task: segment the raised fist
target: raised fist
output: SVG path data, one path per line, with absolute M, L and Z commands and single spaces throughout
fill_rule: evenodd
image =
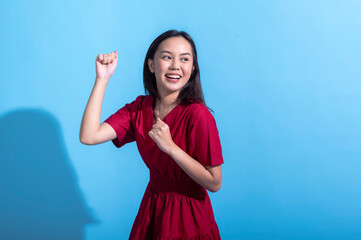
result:
M 118 59 L 118 53 L 119 52 L 115 51 L 114 52 L 106 54 L 99 54 L 96 59 L 96 77 L 102 79 L 110 79 L 110 78 L 113 74 L 116 68 Z

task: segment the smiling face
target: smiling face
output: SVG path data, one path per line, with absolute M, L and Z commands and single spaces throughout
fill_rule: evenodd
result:
M 171 37 L 161 42 L 156 51 L 153 60 L 148 58 L 148 65 L 151 72 L 155 74 L 158 93 L 161 98 L 170 94 L 175 94 L 178 96 L 179 92 L 188 81 L 194 68 L 193 63 L 193 59 L 192 48 L 189 42 L 184 38 L 180 36 L 175 37 Z

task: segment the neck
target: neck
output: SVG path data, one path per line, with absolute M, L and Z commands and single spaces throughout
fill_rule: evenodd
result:
M 159 112 L 167 112 L 174 108 L 177 104 L 178 104 L 177 99 L 179 92 L 175 92 L 165 95 L 159 94 L 160 96 L 156 101 L 155 106 L 156 110 L 157 108 Z
M 157 99 L 157 101 L 156 106 L 157 104 L 160 110 L 161 111 L 171 109 L 175 106 L 177 105 L 177 98 L 179 93 L 177 92 L 172 93 L 167 95 L 162 96 L 160 93 L 160 98 Z

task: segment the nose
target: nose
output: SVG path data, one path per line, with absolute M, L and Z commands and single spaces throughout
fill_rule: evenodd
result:
M 175 59 L 173 60 L 172 61 L 170 67 L 171 71 L 172 70 L 178 69 L 177 70 L 179 69 L 179 64 L 177 60 Z

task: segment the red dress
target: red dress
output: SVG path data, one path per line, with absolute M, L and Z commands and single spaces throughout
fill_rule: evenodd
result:
M 150 179 L 142 200 L 130 234 L 129 239 L 154 239 L 158 240 L 185 239 L 209 239 L 213 240 L 221 238 L 214 216 L 209 196 L 205 188 L 201 186 L 188 176 L 169 155 L 162 151 L 148 134 L 153 124 L 153 97 L 149 95 L 140 95 L 132 102 L 127 104 L 104 121 L 112 126 L 117 134 L 117 138 L 112 140 L 115 146 L 119 148 L 129 142 L 136 141 L 139 152 L 144 162 L 150 171 Z M 204 105 L 196 102 L 189 105 L 180 103 L 162 119 L 169 127 L 174 143 L 204 166 L 212 166 L 222 164 L 223 160 L 220 140 L 214 117 Z

